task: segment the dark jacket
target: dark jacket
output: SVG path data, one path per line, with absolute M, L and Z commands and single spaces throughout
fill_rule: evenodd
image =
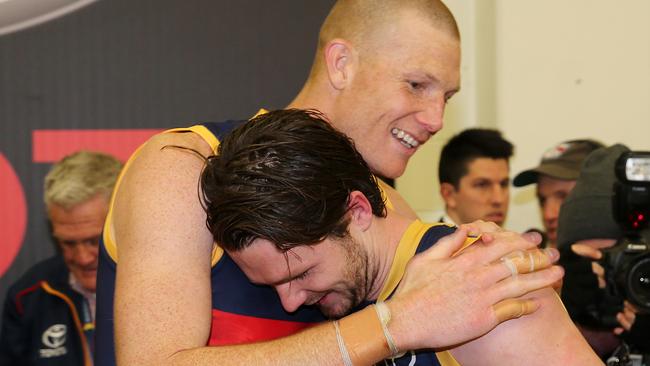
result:
M 15 283 L 9 288 L 2 313 L 2 328 L 0 334 L 0 366 L 37 365 L 59 365 L 74 366 L 79 365 L 88 366 L 92 365 L 88 344 L 84 335 L 79 315 L 83 305 L 83 296 L 72 289 L 69 284 L 69 272 L 62 258 L 58 255 L 34 265 Z

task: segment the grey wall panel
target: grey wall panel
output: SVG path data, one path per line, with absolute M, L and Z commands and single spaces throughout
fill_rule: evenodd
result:
M 54 252 L 42 202 L 42 181 L 50 165 L 32 161 L 32 131 L 47 129 L 106 129 L 161 128 L 184 125 L 198 121 L 248 117 L 260 107 L 281 108 L 291 100 L 306 78 L 313 56 L 319 26 L 334 0 L 252 0 L 230 1 L 200 0 L 103 0 L 61 18 L 36 27 L 0 37 L 0 150 L 16 171 L 26 194 L 28 213 L 28 228 L 18 255 L 0 279 L 0 300 L 3 300 L 8 285 L 32 264 Z M 0 255 L 2 255 L 3 236 L 0 231 Z M 6 209 L 6 204 L 0 201 L 0 208 Z

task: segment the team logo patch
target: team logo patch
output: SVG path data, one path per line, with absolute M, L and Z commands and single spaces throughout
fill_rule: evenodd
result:
M 544 153 L 543 158 L 543 160 L 555 159 L 559 157 L 565 153 L 570 147 L 571 145 L 568 143 L 561 143 L 549 149 Z
M 64 345 L 66 341 L 67 331 L 66 325 L 62 324 L 56 324 L 49 327 L 42 335 L 41 339 L 43 344 L 47 348 L 43 348 L 39 350 L 41 358 L 48 358 L 61 356 L 66 354 L 67 350 Z

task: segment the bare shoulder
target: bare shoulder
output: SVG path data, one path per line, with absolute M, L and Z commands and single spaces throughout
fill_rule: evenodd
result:
M 462 365 L 492 365 L 515 364 L 538 365 L 558 364 L 585 365 L 601 365 L 601 362 L 586 342 L 572 322 L 555 291 L 550 286 L 533 292 L 523 297 L 530 298 L 535 298 L 540 304 L 539 310 L 531 314 L 499 324 L 494 330 L 479 338 L 453 349 L 452 354 Z
M 207 157 L 212 154 L 211 148 L 201 137 L 194 133 L 164 133 L 156 135 L 143 145 L 138 153 L 128 165 L 116 192 L 113 210 L 113 221 L 118 247 L 124 247 L 123 237 L 131 238 L 141 232 L 146 235 L 153 235 L 165 233 L 173 236 L 182 235 L 183 229 L 182 224 L 195 225 L 205 218 L 199 198 L 199 179 Z M 175 223 L 173 233 L 169 233 L 165 223 Z M 200 231 L 202 226 L 191 228 Z

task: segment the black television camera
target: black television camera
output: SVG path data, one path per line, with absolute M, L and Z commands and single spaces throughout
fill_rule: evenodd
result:
M 622 307 L 622 303 L 625 298 L 643 312 L 650 312 L 650 246 L 642 236 L 641 231 L 647 228 L 650 220 L 650 152 L 626 152 L 619 157 L 616 163 L 615 169 L 617 180 L 614 185 L 613 204 L 613 216 L 623 233 L 614 246 L 603 251 L 603 256 L 599 263 L 605 268 L 606 290 L 606 295 L 604 299 L 605 307 L 612 309 L 603 315 L 604 325 L 617 326 L 615 315 Z

